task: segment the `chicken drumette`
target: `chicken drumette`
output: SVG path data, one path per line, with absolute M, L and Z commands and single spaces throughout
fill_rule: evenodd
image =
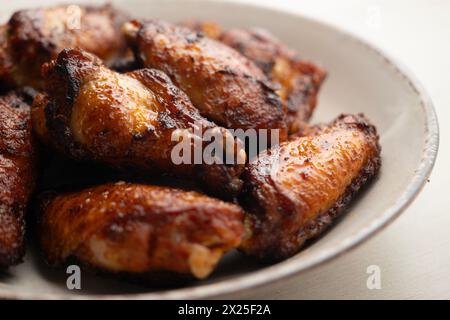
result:
M 246 253 L 267 259 L 284 259 L 298 252 L 305 241 L 320 234 L 347 205 L 358 190 L 377 174 L 380 166 L 380 150 L 376 129 L 361 115 L 342 115 L 329 125 L 325 126 L 308 136 L 296 138 L 260 154 L 256 160 L 249 164 L 243 178 L 245 182 L 241 203 L 248 212 L 245 223 L 247 232 L 241 248 Z
M 0 85 L 11 87 L 30 86 L 40 89 L 42 88 L 41 65 L 55 58 L 63 48 L 79 47 L 95 54 L 108 64 L 112 64 L 126 55 L 127 49 L 126 44 L 120 30 L 121 25 L 128 19 L 126 15 L 109 5 L 99 6 L 76 6 L 72 5 L 23 10 L 14 13 L 8 23 L 0 27 Z
M 172 84 L 171 80 L 162 72 L 154 69 L 144 69 L 122 74 L 113 71 L 105 67 L 99 59 L 88 53 L 75 49 L 67 49 L 62 52 L 54 62 L 44 65 L 43 70 L 48 94 L 37 96 L 34 102 L 32 116 L 36 131 L 41 138 L 54 146 L 63 153 L 79 160 L 92 160 L 123 169 L 132 169 L 141 173 L 171 173 L 181 177 L 197 179 L 207 186 L 207 190 L 228 199 L 240 189 L 239 175 L 243 170 L 246 157 L 245 150 L 229 131 L 208 121 L 201 116 L 185 94 Z M 218 161 L 205 159 L 205 147 L 210 144 L 211 132 L 218 140 L 222 154 L 214 154 Z M 189 147 L 182 150 L 182 164 L 174 159 L 179 142 Z M 200 148 L 200 159 L 194 159 Z
M 239 245 L 243 234 L 243 213 L 240 207 L 193 192 L 188 192 L 173 188 L 133 184 L 121 182 L 102 185 L 81 191 L 57 195 L 49 194 L 43 197 L 39 215 L 39 234 L 43 250 L 49 263 L 55 265 L 63 263 L 69 258 L 74 257 L 83 264 L 103 271 L 144 276 L 151 280 L 158 280 L 150 274 L 163 271 L 203 278 L 210 274 L 223 254 Z
M 24 236 L 25 226 L 24 215 L 35 183 L 36 155 L 36 149 L 31 133 L 30 108 L 27 95 L 16 92 L 10 92 L 0 97 L 0 269 L 19 263 L 24 255 Z
M 269 80 L 256 65 L 233 49 L 188 28 L 183 27 L 156 20 L 147 21 L 132 21 L 125 24 L 123 29 L 130 45 L 135 52 L 136 57 L 147 67 L 160 69 L 169 75 L 176 85 L 180 87 L 187 94 L 203 116 L 216 123 L 227 128 L 238 129 L 278 129 L 281 142 L 286 140 L 286 127 L 285 118 L 280 99 Z

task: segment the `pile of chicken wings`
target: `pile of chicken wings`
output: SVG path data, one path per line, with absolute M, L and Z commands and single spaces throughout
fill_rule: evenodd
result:
M 345 209 L 356 193 L 376 175 L 380 167 L 380 145 L 376 129 L 363 114 L 342 114 L 327 124 L 309 125 L 326 72 L 321 67 L 305 60 L 264 29 L 225 29 L 212 22 L 188 21 L 173 23 L 151 19 L 135 19 L 110 5 L 98 6 L 78 6 L 80 22 L 75 27 L 69 23 L 73 9 L 63 6 L 17 11 L 0 29 L 0 269 L 21 263 L 25 253 L 25 234 L 37 241 L 45 260 L 52 266 L 62 266 L 74 260 L 90 271 L 152 280 L 177 278 L 202 279 L 211 274 L 224 254 L 234 249 L 254 258 L 277 262 L 297 254 L 308 239 L 318 236 Z M 231 129 L 278 130 L 280 139 L 251 159 L 247 156 L 248 146 L 232 136 L 233 149 L 242 161 L 233 163 L 173 163 L 170 154 L 176 143 L 171 138 L 175 130 L 192 128 L 200 123 L 203 130 L 210 129 L 229 137 Z

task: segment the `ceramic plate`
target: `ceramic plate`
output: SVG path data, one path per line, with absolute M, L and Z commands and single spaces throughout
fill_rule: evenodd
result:
M 270 266 L 260 265 L 235 252 L 228 255 L 208 280 L 193 283 L 188 287 L 167 290 L 155 289 L 83 274 L 81 291 L 69 291 L 66 287 L 66 275 L 64 270 L 50 270 L 42 262 L 35 248 L 29 249 L 24 263 L 0 275 L 0 298 L 133 298 L 154 299 L 231 298 L 244 294 L 251 297 L 251 291 L 261 286 L 269 286 L 277 282 L 297 275 L 351 249 L 379 231 L 403 211 L 418 194 L 430 173 L 436 156 L 438 143 L 438 125 L 431 101 L 418 82 L 401 66 L 372 46 L 344 32 L 317 21 L 285 12 L 231 2 L 213 1 L 160 1 L 126 0 L 127 1 L 112 1 L 138 17 L 159 18 L 176 21 L 192 18 L 213 20 L 227 27 L 265 27 L 308 59 L 319 62 L 325 67 L 329 74 L 320 96 L 313 122 L 328 121 L 340 113 L 365 113 L 378 128 L 381 140 L 383 166 L 379 177 L 352 205 L 346 214 L 326 233 L 300 253 L 286 261 Z M 13 10 L 34 5 L 35 1 L 17 1 L 1 4 L 1 19 L 6 20 Z M 40 1 L 40 5 L 44 5 L 55 1 Z

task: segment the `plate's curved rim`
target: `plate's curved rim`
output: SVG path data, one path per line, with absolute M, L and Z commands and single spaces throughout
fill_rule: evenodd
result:
M 305 20 L 309 23 L 316 24 L 350 39 L 379 56 L 390 67 L 395 69 L 419 97 L 426 119 L 426 129 L 425 144 L 421 161 L 411 181 L 399 199 L 380 216 L 373 220 L 369 226 L 345 238 L 332 249 L 323 250 L 306 264 L 299 268 L 294 261 L 288 261 L 226 280 L 222 280 L 214 283 L 184 288 L 147 293 L 83 295 L 63 294 L 39 294 L 24 292 L 19 293 L 13 292 L 3 292 L 0 288 L 0 298 L 7 299 L 190 299 L 213 298 L 247 289 L 254 289 L 274 282 L 283 279 L 296 276 L 316 266 L 321 265 L 349 251 L 359 245 L 384 228 L 397 217 L 410 205 L 420 192 L 431 173 L 436 160 L 439 144 L 439 129 L 437 117 L 431 99 L 421 84 L 412 73 L 401 63 L 392 58 L 382 50 L 338 26 L 296 13 L 290 12 L 283 8 L 276 8 L 249 3 L 242 3 L 237 0 L 217 0 L 213 2 L 204 0 L 188 0 L 192 2 L 245 7 L 250 10 L 257 10 L 270 11 Z

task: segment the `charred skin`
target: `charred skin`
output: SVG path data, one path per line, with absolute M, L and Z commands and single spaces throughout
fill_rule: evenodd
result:
M 10 92 L 0 97 L 0 269 L 17 264 L 21 261 L 25 251 L 24 246 L 24 240 L 25 224 L 24 217 L 28 202 L 35 184 L 36 158 L 36 151 L 31 132 L 30 107 L 25 96 L 16 92 Z
M 176 85 L 185 92 L 204 117 L 226 128 L 237 129 L 280 129 L 280 141 L 286 140 L 287 136 L 285 118 L 280 99 L 272 87 L 271 83 L 259 68 L 249 60 L 231 48 L 190 29 L 155 20 L 145 21 L 146 22 L 134 21 L 126 23 L 123 28 L 125 34 L 138 59 L 147 67 L 160 69 L 169 75 Z
M 317 104 L 317 96 L 320 88 L 326 76 L 326 72 L 315 64 L 306 61 L 300 58 L 294 51 L 290 49 L 266 30 L 257 28 L 249 29 L 234 29 L 222 31 L 221 27 L 211 22 L 191 21 L 182 23 L 186 26 L 195 30 L 202 32 L 207 36 L 222 42 L 227 45 L 233 48 L 252 61 L 264 72 L 269 79 L 279 86 L 277 92 L 281 98 L 284 107 L 287 113 L 287 122 L 290 133 L 296 133 L 304 127 L 311 116 Z
M 37 133 L 43 141 L 48 141 L 61 152 L 77 160 L 88 160 L 107 164 L 115 168 L 135 170 L 140 173 L 156 174 L 167 173 L 186 178 L 197 179 L 207 186 L 209 191 L 224 198 L 230 198 L 239 191 L 241 184 L 239 177 L 244 168 L 246 156 L 244 148 L 236 141 L 228 130 L 219 127 L 203 118 L 184 93 L 172 84 L 171 80 L 163 72 L 152 69 L 144 69 L 122 74 L 113 71 L 105 67 L 99 59 L 92 55 L 78 49 L 64 50 L 53 63 L 44 65 L 43 70 L 48 95 L 36 97 L 33 106 L 33 122 Z M 210 128 L 228 140 L 222 146 L 225 154 L 232 151 L 235 156 L 234 164 L 227 165 L 217 164 L 210 165 L 203 161 L 199 164 L 194 164 L 194 145 L 200 138 L 200 147 L 206 146 L 209 142 L 194 131 L 193 126 L 201 126 L 203 133 Z M 172 135 L 178 129 L 190 130 L 188 145 L 191 151 L 190 163 L 175 164 L 171 153 L 180 140 L 172 141 Z
M 294 133 L 301 129 L 310 118 L 317 104 L 317 96 L 320 88 L 326 76 L 326 72 L 315 64 L 306 61 L 298 57 L 296 53 L 288 48 L 282 43 L 268 32 L 261 29 L 252 29 L 248 30 L 234 29 L 233 30 L 225 31 L 221 36 L 220 40 L 224 43 L 237 50 L 252 61 L 263 70 L 266 75 L 275 83 L 280 85 L 280 89 L 277 92 L 280 96 L 287 113 L 287 122 L 290 133 Z
M 43 88 L 40 69 L 42 64 L 56 58 L 60 51 L 66 48 L 78 47 L 96 54 L 108 64 L 113 64 L 116 60 L 126 56 L 127 49 L 125 40 L 120 31 L 121 25 L 128 20 L 127 16 L 110 5 L 102 6 L 62 6 L 23 10 L 15 12 L 9 22 L 0 28 L 0 82 L 11 87 L 31 86 L 39 89 Z
M 56 195 L 46 195 L 40 208 L 39 236 L 44 254 L 51 265 L 63 264 L 69 257 L 74 257 L 84 264 L 107 272 L 140 275 L 156 272 L 166 271 L 193 276 L 197 278 L 204 278 L 212 272 L 222 255 L 240 244 L 243 231 L 243 213 L 240 207 L 196 193 L 172 188 L 133 184 L 121 182 L 98 186 L 78 192 Z
M 245 183 L 241 204 L 249 212 L 246 218 L 246 235 L 241 248 L 245 253 L 269 260 L 280 260 L 291 256 L 298 252 L 306 240 L 319 236 L 347 206 L 356 192 L 378 173 L 381 164 L 378 137 L 375 127 L 368 122 L 364 116 L 342 115 L 333 122 L 310 136 L 297 138 L 260 154 L 258 159 L 249 164 L 243 178 Z M 279 167 L 275 166 L 279 158 Z

